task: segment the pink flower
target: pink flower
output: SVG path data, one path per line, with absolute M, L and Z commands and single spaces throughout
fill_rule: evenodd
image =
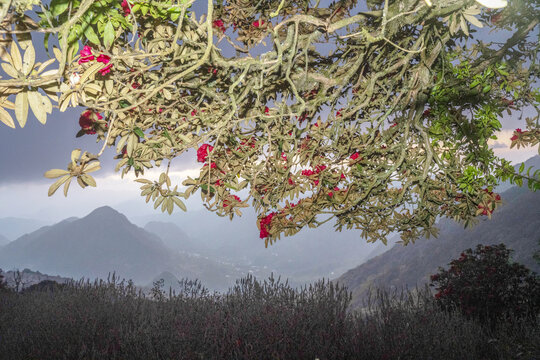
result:
M 102 62 L 100 63 L 108 64 L 111 58 L 109 56 L 102 54 L 101 54 L 96 58 L 97 62 Z
M 254 21 L 252 24 L 253 26 L 258 28 L 264 25 L 264 20 L 256 20 L 258 21 Z
M 197 161 L 200 162 L 205 162 L 207 157 L 208 157 L 208 153 L 212 152 L 214 147 L 208 144 L 203 144 L 197 151 Z
M 92 50 L 90 46 L 87 45 L 86 44 L 80 52 L 80 58 L 78 62 L 79 64 L 86 63 L 95 59 L 93 53 L 92 55 Z
M 121 4 L 122 10 L 123 8 L 124 16 L 125 16 L 129 15 L 131 12 L 131 10 L 128 4 L 127 0 L 123 0 Z

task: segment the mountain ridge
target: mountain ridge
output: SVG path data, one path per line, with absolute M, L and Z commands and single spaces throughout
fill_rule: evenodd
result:
M 439 266 L 444 267 L 453 259 L 458 257 L 461 252 L 468 248 L 473 248 L 480 243 L 485 245 L 504 243 L 513 251 L 513 259 L 534 271 L 539 272 L 540 266 L 532 257 L 540 239 L 540 192 L 534 193 L 525 188 L 514 187 L 501 194 L 503 201 L 503 206 L 494 213 L 492 220 L 482 219 L 477 225 L 470 229 L 464 229 L 463 226 L 447 219 L 441 220 L 438 225 L 440 229 L 439 237 L 435 239 L 428 239 L 422 238 L 407 246 L 398 244 L 382 254 L 346 272 L 335 281 L 347 287 L 353 294 L 352 307 L 360 307 L 370 286 L 398 288 L 406 287 L 410 288 L 429 282 L 429 275 L 435 273 Z

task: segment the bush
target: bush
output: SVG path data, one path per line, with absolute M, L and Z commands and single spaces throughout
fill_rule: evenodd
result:
M 448 271 L 440 267 L 438 273 L 431 276 L 431 286 L 436 286 L 435 300 L 445 310 L 459 310 L 467 317 L 476 319 L 493 325 L 511 317 L 536 319 L 540 309 L 540 281 L 537 275 L 521 264 L 510 262 L 510 255 L 512 250 L 506 248 L 504 244 L 489 246 L 478 245 L 475 250 L 468 249 L 461 253 L 460 257 L 450 262 Z

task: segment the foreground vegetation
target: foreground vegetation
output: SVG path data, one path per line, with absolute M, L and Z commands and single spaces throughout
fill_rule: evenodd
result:
M 485 326 L 458 313 L 441 311 L 428 288 L 419 291 L 394 293 L 377 291 L 361 312 L 347 311 L 351 295 L 343 288 L 323 280 L 304 289 L 293 289 L 285 283 L 272 279 L 261 282 L 248 275 L 226 294 L 211 294 L 197 281 L 181 281 L 182 290 L 179 294 L 163 291 L 162 284 L 156 283 L 150 294 L 145 295 L 136 289 L 132 283 L 112 278 L 106 281 L 83 282 L 32 288 L 22 292 L 0 291 L 0 359 L 55 359 L 322 359 L 534 359 L 540 357 L 538 319 L 526 321 L 510 318 L 495 327 Z

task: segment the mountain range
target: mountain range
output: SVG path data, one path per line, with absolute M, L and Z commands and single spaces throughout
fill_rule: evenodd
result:
M 51 226 L 45 226 L 29 234 L 23 235 L 0 249 L 0 263 L 4 269 L 21 268 L 28 268 L 49 274 L 56 274 L 76 278 L 106 278 L 111 271 L 127 279 L 131 279 L 140 284 L 145 284 L 164 271 L 169 271 L 181 277 L 193 279 L 198 278 L 207 286 L 213 289 L 224 290 L 240 275 L 232 266 L 198 256 L 171 251 L 158 236 L 134 225 L 123 215 L 108 206 L 96 209 L 82 219 L 69 218 Z
M 438 238 L 421 238 L 414 243 L 404 246 L 397 244 L 387 251 L 348 271 L 335 281 L 346 286 L 353 294 L 352 307 L 361 307 L 367 296 L 369 287 L 392 289 L 414 288 L 429 282 L 429 276 L 436 273 L 439 266 L 445 267 L 453 259 L 458 258 L 462 251 L 469 248 L 474 249 L 477 244 L 487 245 L 504 243 L 507 247 L 513 250 L 512 260 L 524 265 L 536 273 L 540 273 L 540 264 L 533 259 L 533 255 L 540 247 L 540 191 L 533 193 L 526 188 L 512 187 L 501 194 L 503 201 L 503 206 L 495 211 L 490 221 L 484 216 L 475 227 L 467 229 L 451 220 L 444 219 L 439 222 L 437 226 L 440 230 Z

